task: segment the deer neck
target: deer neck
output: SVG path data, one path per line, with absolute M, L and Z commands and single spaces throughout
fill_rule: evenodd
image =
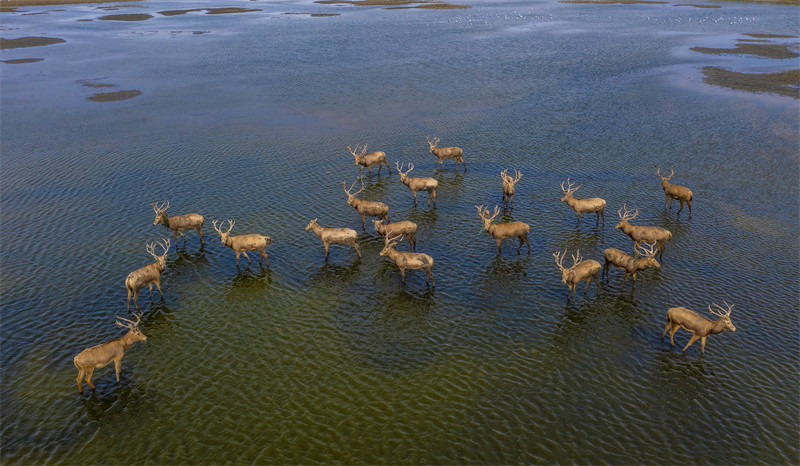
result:
M 720 318 L 716 320 L 711 322 L 710 330 L 710 334 L 716 334 L 724 332 L 727 328 L 727 327 L 722 318 Z
M 231 247 L 232 247 L 233 243 L 233 236 L 231 235 L 227 235 L 223 240 L 223 242 L 226 246 Z
M 128 350 L 137 340 L 133 337 L 133 332 L 129 330 L 129 332 L 127 333 L 121 338 L 119 340 L 121 343 L 123 350 L 123 352 Z
M 671 186 L 671 184 L 668 180 L 664 179 L 662 179 L 661 184 L 663 189 L 666 190 Z
M 311 225 L 311 229 L 313 233 L 319 237 L 321 237 L 323 231 L 321 226 L 315 223 Z
M 387 255 L 391 260 L 396 261 L 400 254 L 397 250 L 393 247 L 387 250 Z
M 160 214 L 160 219 L 162 224 L 168 228 L 169 228 L 169 218 L 166 212 L 164 212 Z

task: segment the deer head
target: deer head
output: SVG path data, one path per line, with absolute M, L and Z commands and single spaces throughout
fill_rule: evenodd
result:
M 307 226 L 305 227 L 305 231 L 307 231 L 312 230 L 315 226 L 319 226 L 317 222 L 318 219 L 314 218 L 316 219 L 311 220 Z
M 577 250 L 575 255 L 572 255 L 573 262 L 572 266 L 568 268 L 563 266 L 563 261 L 568 249 L 564 249 L 566 250 L 562 253 L 557 252 L 553 254 L 556 263 L 559 268 L 562 272 L 562 283 L 566 283 L 569 277 L 569 273 L 582 261 L 582 257 L 580 255 L 579 250 Z
M 136 322 L 117 316 L 116 319 L 117 319 L 115 323 L 120 326 L 129 330 L 129 334 L 133 339 L 133 341 L 146 341 L 147 337 L 142 333 L 138 327 L 141 319 L 142 313 L 134 314 L 136 318 Z
M 432 153 L 437 147 L 438 141 L 439 143 L 439 138 L 435 137 L 432 141 L 429 136 L 426 136 L 427 141 L 430 147 L 429 151 Z
M 342 183 L 344 191 L 348 197 L 348 204 L 353 206 L 353 201 L 355 200 L 357 195 L 363 191 L 365 187 L 363 180 L 361 180 L 361 189 L 355 193 L 351 193 L 352 190 L 355 184 L 358 180 L 355 180 L 352 185 L 350 189 L 347 189 L 344 180 Z
M 622 208 L 618 210 L 618 214 L 621 221 L 614 227 L 617 229 L 622 229 L 623 225 L 627 223 L 631 220 L 638 216 L 639 212 L 637 208 L 634 212 L 633 210 L 628 210 L 625 203 Z
M 392 234 L 392 230 L 390 229 L 386 231 L 385 243 L 383 249 L 379 252 L 380 256 L 388 256 L 393 249 L 394 251 L 396 244 L 404 238 L 404 235 L 394 236 Z
M 499 207 L 495 205 L 495 208 L 492 214 L 490 214 L 488 208 L 484 208 L 484 206 L 475 206 L 478 210 L 479 215 L 483 222 L 484 226 L 484 230 L 488 230 L 493 221 L 500 211 Z
M 567 183 L 567 187 L 564 186 L 564 182 L 562 182 L 561 187 L 564 195 L 561 199 L 562 202 L 564 202 L 571 197 L 573 197 L 574 192 L 583 185 L 574 186 L 574 182 L 573 184 L 568 177 Z
M 233 227 L 236 222 L 230 219 L 227 219 L 229 226 L 227 230 L 223 232 L 222 229 L 224 225 L 225 221 L 220 222 L 219 228 L 217 225 L 218 220 L 214 220 L 212 223 L 214 228 L 221 237 L 221 241 L 224 245 L 229 238 L 229 234 Z
M 401 178 L 401 180 L 405 180 L 409 172 L 410 173 L 414 168 L 414 167 L 413 163 L 409 163 L 408 171 L 404 172 L 402 171 L 405 164 L 399 164 L 398 166 L 398 162 L 395 162 L 396 166 L 396 168 Z
M 648 247 L 641 246 L 635 243 L 634 246 L 636 252 L 643 256 L 641 260 L 645 261 L 645 265 L 652 267 L 660 267 L 659 262 L 655 258 L 656 254 L 658 253 L 658 249 L 656 247 L 656 242 L 651 243 L 643 243 Z
M 152 242 L 146 245 L 146 249 L 149 254 L 154 258 L 161 267 L 166 267 L 166 258 L 170 245 L 170 240 L 162 238 L 162 242 Z M 164 254 L 160 255 L 155 252 L 155 246 L 157 245 L 163 248 L 163 253 Z
M 724 325 L 724 329 L 732 331 L 736 331 L 735 327 L 732 323 L 730 319 L 730 315 L 732 311 L 733 305 L 729 305 L 727 302 L 723 301 L 727 308 L 728 309 L 723 308 L 717 304 L 711 303 L 719 310 L 713 310 L 710 305 L 708 308 L 710 313 L 718 316 Z
M 167 218 L 166 211 L 169 207 L 169 202 L 165 200 L 159 207 L 156 202 L 150 204 L 153 208 L 155 212 L 155 219 L 153 223 L 154 226 L 160 224 L 167 225 Z
M 658 175 L 661 179 L 663 184 L 669 181 L 674 175 L 674 170 L 672 166 L 671 167 L 671 172 L 669 176 L 665 176 L 660 173 L 660 165 L 658 165 L 657 168 L 657 173 Z
M 515 176 L 513 178 L 507 174 L 509 169 L 506 169 L 501 172 L 501 177 L 505 183 L 509 184 L 512 188 L 521 178 L 523 174 L 516 169 L 514 169 Z
M 363 157 L 366 153 L 367 147 L 367 145 L 364 145 L 361 149 L 359 154 L 359 147 L 358 143 L 355 147 L 355 149 L 351 149 L 351 146 L 348 145 L 347 148 L 354 157 L 355 159 L 355 165 L 359 165 L 359 163 Z

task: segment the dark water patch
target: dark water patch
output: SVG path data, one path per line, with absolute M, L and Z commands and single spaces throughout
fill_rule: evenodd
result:
M 32 63 L 41 61 L 45 60 L 42 58 L 25 58 L 21 59 L 18 59 L 4 60 L 1 62 L 8 64 L 17 64 Z
M 232 7 L 227 7 L 225 8 L 200 8 L 177 10 L 165 10 L 158 13 L 164 16 L 174 16 L 181 15 L 193 12 L 200 12 L 204 11 L 208 14 L 224 14 L 241 13 L 263 11 L 259 9 L 236 8 Z
M 471 7 L 467 5 L 463 5 L 444 3 L 427 3 L 419 5 L 407 7 L 398 7 L 386 8 L 389 9 L 408 9 L 412 8 L 419 9 L 436 9 L 440 10 L 459 9 L 466 9 Z
M 25 16 L 44 15 L 48 14 L 49 13 L 45 11 L 43 12 L 25 13 L 22 15 Z
M 629 5 L 638 4 L 667 4 L 668 2 L 657 1 L 641 0 L 560 0 L 560 3 L 590 4 L 602 4 L 606 5 L 617 4 Z
M 7 49 L 31 47 L 43 46 L 65 42 L 65 40 L 59 38 L 41 37 L 21 37 L 23 38 L 9 39 L 0 38 L 0 49 Z
M 312 17 L 327 17 L 340 16 L 340 14 L 336 13 L 337 14 L 329 13 L 307 13 L 291 12 L 287 12 L 286 15 L 308 15 Z
M 91 22 L 94 20 L 90 19 L 78 19 L 80 20 L 76 20 L 76 22 Z
M 135 4 L 116 4 L 118 5 L 104 6 L 99 6 L 94 9 L 109 11 L 115 11 L 119 10 L 123 8 L 141 8 L 145 9 L 148 8 L 147 6 Z
M 116 85 L 114 84 L 100 83 L 94 82 L 91 80 L 78 80 L 75 82 L 85 87 L 98 88 L 103 88 L 116 87 Z
M 800 36 L 794 35 L 789 35 L 771 34 L 757 33 L 755 34 L 743 34 L 745 35 L 756 38 L 761 38 L 765 39 L 774 38 L 796 38 L 800 37 Z
M 705 67 L 701 70 L 705 76 L 704 81 L 709 84 L 755 93 L 762 92 L 777 94 L 796 98 L 800 98 L 800 69 L 771 73 L 744 73 L 732 71 L 717 67 Z
M 700 53 L 716 55 L 733 55 L 740 54 L 757 56 L 766 58 L 781 59 L 794 58 L 800 56 L 800 54 L 793 52 L 788 48 L 791 46 L 784 44 L 766 44 L 744 43 L 738 43 L 735 48 L 730 49 L 720 48 L 692 47 L 691 50 Z
M 716 9 L 721 8 L 721 6 L 719 5 L 709 5 L 689 4 L 676 4 L 672 6 L 674 6 L 678 7 L 683 6 L 699 8 Z
M 88 98 L 88 100 L 96 102 L 107 102 L 127 100 L 138 96 L 142 94 L 142 92 L 138 90 L 125 90 L 121 91 L 104 93 L 98 93 L 93 95 Z
M 97 18 L 100 20 L 109 21 L 142 21 L 147 20 L 153 18 L 153 16 L 148 14 L 117 14 L 115 15 L 108 15 Z
M 386 9 L 418 8 L 429 9 L 455 9 L 470 8 L 470 6 L 464 5 L 458 5 L 435 2 L 412 0 L 324 0 L 318 0 L 314 3 L 325 4 L 348 4 L 360 6 L 378 6 L 387 7 Z
M 58 5 L 85 4 L 110 3 L 123 3 L 125 0 L 3 0 L 3 6 L 6 7 L 35 6 Z M 138 0 L 130 0 L 134 2 Z
M 18 12 L 20 11 L 16 8 L 18 7 L 11 7 L 3 5 L 4 6 L 0 6 L 0 12 Z

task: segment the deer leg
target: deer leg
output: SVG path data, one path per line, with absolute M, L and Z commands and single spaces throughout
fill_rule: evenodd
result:
M 413 247 L 415 252 L 415 245 L 416 241 L 414 236 L 415 235 L 411 234 L 409 236 L 408 234 L 409 244 L 409 252 L 411 252 Z
M 325 242 L 324 243 L 325 253 L 325 257 L 327 258 L 329 254 L 329 243 Z
M 687 202 L 689 210 L 689 217 L 691 220 L 692 214 L 691 199 L 690 198 Z
M 85 371 L 81 368 L 79 368 L 79 373 L 76 379 L 78 385 L 79 393 L 83 393 L 82 385 L 81 383 L 83 378 L 85 375 Z
M 201 245 L 204 246 L 204 235 L 201 227 L 195 227 L 196 231 L 199 233 L 201 242 Z
M 114 362 L 115 364 L 115 368 L 116 380 L 119 384 L 119 375 L 121 371 L 121 357 L 117 358 L 115 358 Z
M 151 282 L 148 284 L 149 292 L 149 296 L 152 301 L 152 288 L 153 282 Z
M 400 268 L 401 276 L 401 280 L 404 284 L 405 280 L 405 270 L 404 268 Z
M 586 286 L 584 290 L 584 294 L 585 296 L 588 291 L 588 289 L 591 283 L 593 277 L 591 276 L 589 276 L 589 278 L 587 280 Z
M 693 334 L 692 338 L 689 341 L 682 351 L 684 351 L 690 346 L 698 339 L 700 338 L 697 334 Z
M 667 193 L 666 198 L 665 207 L 665 211 L 668 210 L 668 207 L 670 203 L 670 197 Z
M 522 236 L 521 236 L 519 237 L 518 238 L 519 242 L 518 251 L 517 249 L 517 254 L 519 255 L 521 248 L 524 243 L 524 240 Z
M 237 268 L 239 267 L 239 263 L 240 253 L 239 251 L 236 251 L 236 264 Z
M 435 288 L 435 282 L 434 277 L 432 271 L 432 269 L 427 269 L 426 271 L 430 279 L 432 288 Z
M 417 192 L 414 190 L 412 190 L 413 195 L 414 199 L 414 205 L 416 208 L 417 202 Z
M 431 199 L 433 200 L 434 208 L 436 207 L 436 198 L 437 194 L 435 189 L 431 191 L 429 191 L 429 195 L 428 206 L 430 206 Z
M 362 256 L 360 249 L 357 243 L 356 244 L 354 240 L 351 244 L 352 246 L 356 251 L 359 258 L 363 257 Z
M 90 387 L 94 390 L 96 389 L 95 385 L 91 382 L 91 378 L 93 374 L 94 368 L 95 367 L 91 367 L 86 370 L 86 381 Z
M 686 202 L 682 199 L 679 200 L 680 204 L 680 207 L 676 214 L 678 216 L 684 207 L 684 203 Z
M 154 281 L 163 301 L 164 298 L 163 292 L 160 286 L 160 276 L 159 279 L 158 279 Z
M 524 236 L 524 240 L 527 245 L 528 253 L 529 255 L 530 253 L 530 247 L 531 247 L 529 239 L 527 235 L 527 234 Z
M 680 327 L 680 326 L 681 325 L 677 324 L 670 323 L 671 327 L 670 333 L 670 337 L 671 345 L 674 346 L 674 335 Z
M 241 252 L 248 261 L 250 265 L 252 262 L 249 258 L 249 256 L 248 256 L 246 251 L 241 251 Z
M 361 213 L 360 213 L 362 220 L 362 230 L 365 231 L 365 214 Z
M 577 214 L 577 220 L 576 227 L 579 227 L 580 224 L 581 214 L 579 211 Z
M 259 266 L 261 263 L 261 257 L 262 257 L 267 260 L 266 261 L 267 266 L 269 269 L 269 261 L 267 253 L 263 250 L 259 250 L 260 257 L 259 262 Z
M 138 297 L 140 293 L 140 289 L 134 291 L 134 294 L 133 298 L 135 306 L 137 310 L 139 309 L 138 302 Z
M 130 311 L 130 302 L 132 291 L 130 288 L 127 288 L 127 310 Z
M 186 238 L 184 234 L 181 230 L 176 230 L 180 235 L 184 242 L 184 246 L 186 243 Z M 177 236 L 175 239 L 176 243 L 177 241 Z
M 499 238 L 497 240 L 496 238 L 497 250 L 497 254 L 500 254 L 501 252 L 501 244 L 502 240 L 503 239 Z
M 666 325 L 661 338 L 663 339 L 666 335 L 667 331 L 672 327 L 672 322 L 668 320 L 667 325 Z

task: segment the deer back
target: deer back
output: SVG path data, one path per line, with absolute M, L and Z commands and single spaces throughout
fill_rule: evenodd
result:
M 691 200 L 693 196 L 692 192 L 689 188 L 679 185 L 666 182 L 666 186 L 663 186 L 666 194 L 673 198 L 680 200 Z
M 635 266 L 634 263 L 635 259 L 634 256 L 616 248 L 608 248 L 604 250 L 604 256 L 605 260 L 611 263 L 615 266 L 627 270 L 633 270 Z
M 325 243 L 335 243 L 339 244 L 354 241 L 357 237 L 357 233 L 354 229 L 344 228 L 322 227 L 318 235 Z
M 449 147 L 438 147 L 431 149 L 431 152 L 439 158 L 455 158 L 459 157 L 463 154 L 463 150 L 458 147 L 453 146 Z
M 247 251 L 266 248 L 272 241 L 271 237 L 258 234 L 245 234 L 241 235 L 229 235 L 225 244 L 236 251 Z
M 371 216 L 385 216 L 388 212 L 388 206 L 382 202 L 376 201 L 370 201 L 354 198 L 351 205 L 356 208 L 358 212 Z
M 588 198 L 582 199 L 574 197 L 573 195 L 569 194 L 563 200 L 574 210 L 581 213 L 596 212 L 604 210 L 606 206 L 606 201 L 601 198 Z
M 358 164 L 365 166 L 369 166 L 375 164 L 379 164 L 385 161 L 386 157 L 385 152 L 381 151 L 376 151 L 364 155 L 359 157 Z
M 204 216 L 195 213 L 191 213 L 187 214 L 170 217 L 167 226 L 171 229 L 185 229 L 202 227 L 204 223 Z
M 496 238 L 507 238 L 523 236 L 529 234 L 530 227 L 527 223 L 516 221 L 512 222 L 496 223 L 490 225 L 488 229 L 489 233 Z
M 413 235 L 416 233 L 418 227 L 416 223 L 406 220 L 396 222 L 387 224 L 381 224 L 382 228 L 378 233 L 385 237 L 388 231 L 391 231 L 394 236 L 404 235 L 408 236 Z
M 622 230 L 635 241 L 656 242 L 660 242 L 671 241 L 672 235 L 670 231 L 660 227 L 651 226 L 631 225 L 628 222 L 627 227 L 623 225 Z
M 133 331 L 129 331 L 123 337 L 110 340 L 110 341 L 85 349 L 72 359 L 77 367 L 103 367 L 118 357 L 121 357 L 136 341 L 147 340 L 145 336 L 137 337 Z
M 409 269 L 427 269 L 433 267 L 434 261 L 432 257 L 427 254 L 422 253 L 404 252 L 399 252 L 392 248 L 393 253 L 388 256 L 399 266 Z
M 159 278 L 166 267 L 166 265 L 159 262 L 155 262 L 140 268 L 128 274 L 125 281 L 126 286 L 129 288 L 139 289 L 144 286 L 154 281 Z
M 405 185 L 411 189 L 417 191 L 437 189 L 438 185 L 438 181 L 436 179 L 429 177 L 410 177 L 406 176 L 401 180 Z
M 709 335 L 711 332 L 715 322 L 689 309 L 682 307 L 676 307 L 668 309 L 668 319 L 671 323 L 679 325 L 701 337 Z

